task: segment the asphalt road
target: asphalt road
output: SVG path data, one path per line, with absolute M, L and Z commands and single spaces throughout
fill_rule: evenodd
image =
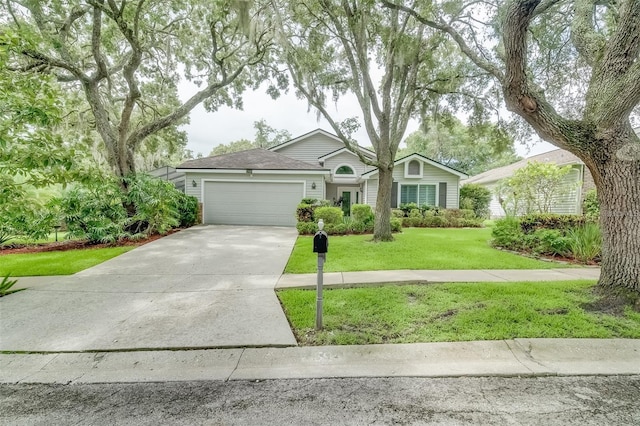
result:
M 424 379 L 420 378 L 334 379 L 251 381 L 230 381 L 65 385 L 0 385 L 0 425 L 189 425 L 198 424 L 221 425 L 347 425 L 430 424 L 453 425 L 467 424 L 536 425 L 640 425 L 640 376 L 599 376 L 595 377 L 481 378 Z

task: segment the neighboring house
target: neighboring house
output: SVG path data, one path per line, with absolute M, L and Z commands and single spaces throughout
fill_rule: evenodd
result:
M 530 162 L 552 163 L 558 166 L 571 166 L 571 171 L 565 176 L 563 185 L 568 189 L 564 193 L 553 200 L 551 208 L 551 213 L 568 214 L 582 214 L 582 202 L 587 191 L 596 187 L 589 170 L 579 158 L 567 151 L 561 149 L 557 149 L 552 151 L 530 157 L 509 165 L 493 169 L 469 178 L 461 182 L 463 184 L 472 183 L 481 185 L 492 191 L 493 196 L 490 205 L 491 218 L 504 217 L 506 214 L 502 207 L 496 191 L 499 181 L 511 177 L 515 171 L 524 167 Z
M 340 205 L 348 215 L 352 204 L 365 203 L 375 207 L 378 184 L 377 169 L 361 162 L 356 154 L 348 150 L 337 136 L 319 129 L 266 150 L 256 149 L 187 161 L 176 168 L 177 172 L 186 174 L 186 193 L 197 197 L 201 203 L 204 223 L 212 224 L 263 225 L 294 226 L 296 222 L 294 211 L 302 198 L 327 199 Z M 391 208 L 406 202 L 434 205 L 449 208 L 458 208 L 460 178 L 467 178 L 465 174 L 414 153 L 395 162 Z M 365 157 L 375 159 L 375 153 L 364 148 L 359 148 Z

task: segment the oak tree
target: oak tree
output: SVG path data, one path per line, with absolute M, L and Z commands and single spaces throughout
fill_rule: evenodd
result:
M 494 2 L 454 1 L 437 1 L 430 7 L 415 3 L 408 8 L 404 3 L 382 0 L 383 4 L 395 11 L 404 11 L 425 25 L 449 35 L 464 53 L 480 68 L 491 74 L 500 87 L 508 109 L 523 118 L 541 138 L 578 156 L 588 167 L 595 181 L 601 208 L 601 226 L 603 239 L 601 272 L 598 286 L 610 295 L 623 294 L 640 296 L 640 140 L 632 125 L 632 115 L 637 115 L 640 98 L 640 0 L 515 0 Z

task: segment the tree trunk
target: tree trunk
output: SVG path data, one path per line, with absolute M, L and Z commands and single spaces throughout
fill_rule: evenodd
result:
M 602 252 L 601 273 L 599 285 L 606 294 L 617 295 L 631 291 L 640 295 L 640 159 L 626 158 L 622 155 L 615 155 L 591 168 L 596 181 L 601 209 L 600 220 L 603 241 Z
M 379 179 L 375 212 L 374 234 L 373 241 L 392 241 L 393 237 L 391 231 L 390 216 L 391 218 L 391 197 L 393 178 L 393 164 L 389 167 L 379 167 L 378 175 Z

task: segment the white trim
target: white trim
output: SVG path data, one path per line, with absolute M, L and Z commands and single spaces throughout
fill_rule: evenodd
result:
M 356 168 L 350 164 L 346 163 L 342 163 L 337 166 L 333 169 L 333 174 L 334 178 L 350 178 L 357 177 Z M 350 168 L 353 172 L 350 174 L 338 174 L 337 171 L 340 167 L 345 167 L 345 166 Z
M 439 163 L 425 157 L 419 154 L 415 153 L 394 162 L 394 166 L 405 163 L 411 159 L 417 159 L 420 161 L 433 166 L 442 170 L 446 171 L 463 179 L 467 179 L 469 176 L 463 173 Z M 362 174 L 362 179 L 368 179 L 372 177 L 378 173 L 378 168 L 373 170 L 369 171 Z
M 311 174 L 330 175 L 331 171 L 326 169 L 320 170 L 271 170 L 265 169 L 265 170 L 245 169 L 177 169 L 184 173 L 218 174 L 249 174 L 248 170 L 250 170 L 252 174 L 297 174 L 304 175 Z
M 352 155 L 359 159 L 358 155 L 352 151 L 345 147 L 344 147 L 337 150 L 319 157 L 318 158 L 319 161 L 323 162 L 335 156 L 346 152 L 347 153 Z M 365 148 L 359 147 L 363 154 L 371 159 L 375 160 L 375 155 L 371 154 L 375 154 Z
M 404 162 L 404 177 L 408 179 L 422 179 L 424 174 L 424 162 L 417 159 L 411 159 L 411 160 Z M 409 166 L 413 161 L 417 161 L 419 166 L 419 173 L 420 174 L 416 175 L 409 174 Z
M 245 169 L 175 169 L 182 173 L 211 173 L 232 174 L 243 174 L 248 171 Z
M 397 205 L 399 206 L 402 204 L 401 199 L 401 190 L 402 186 L 435 186 L 435 198 L 434 202 L 435 202 L 434 206 L 440 207 L 439 204 L 439 183 L 421 183 L 417 182 L 413 183 L 402 183 L 398 182 L 397 201 Z M 419 208 L 422 204 L 417 203 Z M 417 196 L 419 193 L 419 188 L 417 191 Z
M 344 145 L 344 142 L 336 135 L 319 128 L 310 132 L 297 137 L 281 144 L 268 148 L 268 150 L 273 151 L 277 151 L 282 148 L 284 148 L 291 145 L 315 135 L 321 134 L 330 138 Z M 364 151 L 375 157 L 376 153 L 358 145 L 359 149 Z

